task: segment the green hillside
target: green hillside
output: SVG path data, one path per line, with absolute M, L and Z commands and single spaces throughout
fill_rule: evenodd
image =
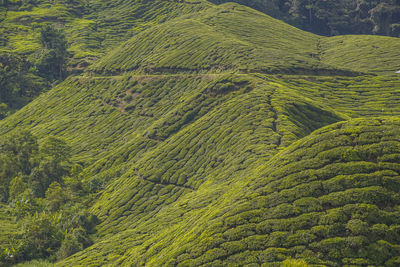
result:
M 45 9 L 65 12 L 65 38 L 71 42 L 72 65 L 82 59 L 89 61 L 80 70 L 45 92 L 17 112 L 0 121 L 0 199 L 9 204 L 1 206 L 0 263 L 6 265 L 42 258 L 62 266 L 260 266 L 304 266 L 310 264 L 333 266 L 398 266 L 400 259 L 399 215 L 400 95 L 400 78 L 393 73 L 400 67 L 397 52 L 400 42 L 398 38 L 369 36 L 323 37 L 302 31 L 247 7 L 231 3 L 216 6 L 205 1 L 94 1 L 51 4 L 40 1 L 29 11 L 12 11 L 0 25 L 5 28 L 20 25 L 10 15 L 52 20 L 39 14 L 51 15 Z M 21 51 L 10 42 L 3 49 L 33 56 L 39 41 L 29 37 Z M 15 32 L 16 41 L 24 31 L 34 36 L 37 32 L 31 22 Z M 16 238 L 14 255 L 6 254 L 8 234 Z M 12 219 L 22 225 L 17 231 Z
M 131 229 L 107 237 L 103 241 L 65 262 L 65 266 L 81 263 L 102 264 L 115 258 L 114 264 L 157 265 L 171 264 L 180 266 L 249 264 L 276 263 L 288 257 L 300 257 L 311 263 L 333 266 L 345 264 L 362 265 L 366 264 L 396 266 L 398 253 L 398 164 L 399 146 L 398 142 L 399 122 L 396 118 L 356 120 L 327 127 L 296 143 L 269 160 L 251 164 L 255 168 L 238 176 L 229 185 L 218 182 L 201 187 L 194 192 L 188 192 L 168 208 L 161 209 L 155 215 L 145 218 Z M 120 227 L 124 221 L 118 220 L 118 225 L 109 224 L 107 229 Z M 165 189 L 158 193 L 168 199 Z M 139 180 L 135 187 L 144 187 Z M 127 214 L 126 221 L 132 222 Z M 209 201 L 198 201 L 205 198 Z M 114 203 L 119 203 L 108 197 Z
M 199 13 L 182 17 L 144 31 L 131 39 L 96 63 L 91 70 L 97 73 L 114 74 L 126 71 L 135 71 L 147 73 L 204 72 L 224 72 L 228 71 L 273 73 L 341 75 L 354 76 L 360 73 L 392 74 L 400 67 L 398 50 L 400 43 L 398 38 L 371 36 L 353 36 L 323 37 L 304 32 L 251 9 L 234 4 L 224 4 L 212 9 L 207 9 Z
M 296 69 L 309 69 L 317 66 L 319 62 L 310 55 L 317 53 L 317 42 L 318 36 L 306 33 L 248 8 L 233 4 L 225 4 L 215 8 L 206 10 L 198 14 L 177 19 L 149 29 L 131 39 L 121 47 L 108 55 L 94 65 L 93 70 L 97 71 L 130 71 L 138 69 L 153 71 L 208 71 L 217 72 L 234 70 L 253 71 L 290 71 L 295 72 Z
M 87 67 L 124 41 L 150 27 L 169 20 L 186 14 L 195 13 L 211 7 L 207 1 L 145 1 L 137 0 L 116 2 L 112 1 L 94 1 L 80 0 L 68 1 L 60 0 L 56 1 L 40 0 L 5 0 L 0 2 L 0 86 L 4 92 L 0 92 L 0 118 L 6 117 L 28 103 L 43 91 L 47 91 L 50 87 L 63 80 L 69 75 L 75 75 L 83 72 Z M 60 32 L 51 38 L 51 45 L 43 42 L 43 30 L 50 26 Z M 59 38 L 65 36 L 65 43 L 60 50 L 54 49 L 54 43 L 60 44 Z M 63 70 L 56 71 L 57 67 Z
M 400 58 L 399 53 L 393 53 L 400 50 L 400 44 L 397 38 L 393 38 L 374 36 L 339 36 L 337 37 L 324 38 L 321 44 L 322 51 L 321 58 L 324 63 L 339 68 L 345 68 L 361 72 L 371 72 L 381 74 L 387 73 L 391 74 L 400 69 Z
M 38 29 L 45 24 L 50 23 L 65 30 L 70 44 L 69 50 L 77 63 L 79 59 L 89 59 L 104 55 L 104 51 L 111 49 L 120 42 L 126 40 L 144 29 L 178 16 L 193 12 L 197 12 L 209 6 L 205 1 L 165 1 L 159 0 L 150 2 L 137 0 L 123 1 L 88 1 L 84 0 L 70 1 L 51 1 L 45 0 L 25 1 L 7 0 L 8 12 L 3 11 L 3 19 L 0 24 L 0 30 L 3 34 L 4 41 L 0 51 L 10 51 L 21 54 L 30 54 L 36 52 L 40 47 L 38 40 Z

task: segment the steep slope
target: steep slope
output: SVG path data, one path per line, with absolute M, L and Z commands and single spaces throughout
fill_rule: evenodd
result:
M 6 117 L 28 103 L 43 91 L 47 91 L 53 83 L 57 83 L 70 75 L 75 75 L 81 73 L 94 62 L 116 46 L 147 28 L 183 15 L 198 12 L 213 6 L 205 0 L 195 1 L 167 1 L 163 0 L 151 1 L 132 0 L 128 1 L 90 1 L 84 0 L 66 1 L 62 0 L 58 1 L 39 0 L 29 1 L 11 1 L 0 1 L 0 86 L 3 90 L 0 94 L 0 118 Z
M 399 173 L 399 120 L 395 118 L 360 119 L 336 124 L 322 129 L 293 145 L 256 170 L 247 187 L 249 191 L 241 196 L 227 192 L 232 198 L 230 204 L 224 204 L 225 209 L 210 216 L 206 227 L 201 230 L 201 234 L 174 255 L 175 262 L 184 265 L 216 264 L 255 263 L 274 262 L 290 256 L 305 258 L 310 263 L 332 266 L 351 264 L 360 265 L 379 265 L 394 266 L 398 265 L 399 241 L 398 229 Z
M 117 45 L 145 29 L 167 21 L 185 14 L 196 13 L 213 6 L 208 1 L 202 0 L 187 0 L 183 1 L 177 0 L 159 0 L 153 1 L 131 0 L 108 1 L 95 0 L 89 2 L 93 12 L 87 17 L 95 21 L 99 31 L 104 35 L 102 46 L 109 49 Z
M 324 264 L 331 266 L 350 264 L 396 265 L 399 240 L 397 233 L 398 225 L 398 193 L 399 165 L 397 161 L 399 150 L 398 134 L 400 125 L 397 118 L 382 119 L 360 119 L 327 127 L 303 139 L 267 162 L 262 160 L 248 165 L 252 168 L 230 176 L 229 182 L 204 185 L 193 192 L 159 186 L 157 196 L 159 200 L 157 212 L 145 217 L 137 225 L 133 219 L 141 216 L 132 216 L 120 207 L 120 203 L 107 193 L 108 201 L 112 202 L 121 213 L 115 222 L 107 225 L 106 229 L 117 229 L 117 233 L 108 236 L 94 246 L 65 262 L 65 266 L 78 263 L 93 264 L 102 264 L 115 258 L 114 264 L 154 265 L 175 264 L 183 266 L 249 264 L 278 262 L 289 257 L 305 258 L 309 263 Z M 151 205 L 152 187 L 139 181 L 132 184 L 133 179 L 126 177 L 122 181 L 141 196 L 128 196 L 126 206 L 131 198 L 133 205 L 130 212 L 140 209 L 145 214 Z M 163 203 L 170 201 L 169 194 L 181 196 L 166 207 L 162 207 Z M 135 226 L 131 230 L 121 231 L 128 222 Z M 121 181 L 114 187 L 119 188 L 116 196 L 127 191 L 121 189 Z M 139 206 L 138 199 L 147 199 L 147 205 Z M 114 218 L 111 212 L 108 219 Z
M 123 71 L 135 71 L 148 73 L 207 72 L 239 71 L 243 73 L 249 72 L 315 74 L 355 76 L 360 73 L 393 74 L 399 67 L 397 49 L 400 45 L 399 38 L 371 36 L 356 36 L 322 37 L 301 31 L 297 29 L 249 8 L 233 4 L 224 4 L 217 7 L 204 10 L 200 13 L 179 18 L 142 32 L 102 59 L 90 69 L 97 73 L 114 74 Z
M 38 28 L 50 23 L 65 30 L 70 45 L 69 50 L 73 56 L 72 65 L 87 61 L 82 67 L 105 54 L 105 51 L 110 50 L 120 42 L 126 40 L 146 28 L 179 16 L 193 12 L 197 12 L 211 6 L 205 1 L 167 1 L 159 0 L 150 2 L 137 0 L 123 1 L 55 1 L 39 0 L 26 3 L 11 1 L 5 1 L 3 17 L 0 21 L 0 30 L 3 40 L 0 44 L 0 51 L 28 55 L 32 54 L 40 49 Z
M 360 72 L 386 74 L 398 65 L 394 57 L 371 53 L 370 62 L 379 57 L 382 61 L 370 67 L 356 63 L 368 50 L 358 49 L 344 66 L 328 58 L 331 48 L 343 52 L 326 38 L 303 32 L 248 8 L 233 4 L 225 4 L 171 20 L 141 32 L 97 62 L 84 74 L 69 78 L 12 116 L 0 122 L 0 134 L 27 129 L 40 138 L 50 135 L 62 136 L 72 146 L 73 160 L 85 167 L 81 180 L 89 187 L 92 200 L 88 209 L 100 219 L 94 239 L 94 245 L 57 264 L 65 266 L 82 265 L 192 265 L 277 264 L 289 257 L 303 258 L 310 262 L 330 265 L 395 263 L 398 251 L 397 220 L 398 143 L 399 121 L 394 118 L 372 118 L 378 116 L 396 116 L 400 114 L 399 90 L 400 78 L 388 76 L 362 76 Z M 198 2 L 159 1 L 171 5 L 190 5 L 192 12 L 202 5 Z M 113 10 L 122 7 L 124 2 L 107 6 Z M 346 122 L 337 122 L 359 117 L 369 117 Z M 398 44 L 398 39 L 388 38 L 391 43 Z M 110 28 L 109 35 L 120 36 Z M 361 231 L 355 229 L 358 224 L 364 227 Z M 384 51 L 394 53 L 389 46 Z
M 244 105 L 243 96 L 241 101 L 235 102 L 234 107 L 228 105 L 222 112 L 214 115 L 218 118 L 223 118 L 235 110 L 239 115 L 231 126 L 215 122 L 207 116 L 203 119 L 209 126 L 199 126 L 197 122 L 186 130 L 167 140 L 153 151 L 148 151 L 144 155 L 127 174 L 116 181 L 94 206 L 94 211 L 103 221 L 99 228 L 99 235 L 105 235 L 101 243 L 76 258 L 76 262 L 108 262 L 107 258 L 103 258 L 95 252 L 99 250 L 111 257 L 115 257 L 124 262 L 130 262 L 154 264 L 159 260 L 151 249 L 147 256 L 142 256 L 154 242 L 163 242 L 166 251 L 170 251 L 169 245 L 177 242 L 175 238 L 184 242 L 189 239 L 183 234 L 193 227 L 193 221 L 201 225 L 206 224 L 208 213 L 224 208 L 225 203 L 218 207 L 218 199 L 224 203 L 226 190 L 232 187 L 236 194 L 241 193 L 246 187 L 248 175 L 255 166 L 271 165 L 266 160 L 276 153 L 274 148 L 280 138 L 274 134 L 274 127 L 284 136 L 280 140 L 289 140 L 283 145 L 309 133 L 298 134 L 298 131 L 303 131 L 319 120 L 329 123 L 327 118 L 323 119 L 320 115 L 322 111 L 311 107 L 307 109 L 300 103 L 298 94 L 282 85 L 278 86 L 281 97 L 274 95 L 272 102 L 279 111 L 275 126 L 272 113 L 266 112 L 265 122 L 251 121 L 258 117 L 255 112 L 240 111 L 239 106 Z M 257 91 L 267 95 L 272 93 L 264 86 Z M 257 109 L 257 102 L 253 96 L 249 103 Z M 256 139 L 257 132 L 264 133 L 264 139 Z M 294 254 L 287 253 L 275 259 L 283 259 Z M 291 91 L 294 97 L 283 101 Z M 217 124 L 223 133 L 214 132 Z M 119 250 L 118 240 L 125 240 Z M 267 128 L 263 130 L 258 127 L 266 123 Z M 300 92 L 308 86 L 296 87 Z M 387 96 L 386 105 L 390 104 L 391 97 Z M 253 140 L 257 146 L 245 143 Z M 167 257 L 170 252 L 165 252 L 161 258 Z M 196 243 L 198 245 L 207 242 L 203 240 Z M 234 138 L 229 146 L 230 135 Z M 377 110 L 376 114 L 383 114 L 381 110 Z M 115 250 L 120 251 L 121 255 L 116 254 Z M 276 79 L 272 84 L 277 87 Z M 346 103 L 340 94 L 339 95 L 345 105 Z M 247 94 L 256 94 L 253 90 Z M 75 261 L 68 261 L 67 266 Z M 263 157 L 264 162 L 257 161 Z M 305 123 L 307 117 L 312 118 Z M 291 121 L 293 126 L 287 127 Z M 121 257 L 123 253 L 128 259 Z M 252 110 L 249 105 L 246 110 Z M 207 132 L 213 132 L 212 137 Z M 126 186 L 132 189 L 126 191 Z M 241 150 L 243 154 L 236 154 Z M 201 183 L 205 179 L 209 182 Z M 130 249 L 129 244 L 135 246 Z M 341 104 L 338 100 L 335 105 Z M 122 231 L 127 228 L 132 230 Z M 167 230 L 171 226 L 173 230 Z M 199 234 L 204 230 L 198 230 Z M 177 247 L 183 244 L 178 243 Z
M 251 71 L 255 70 L 264 71 L 293 71 L 298 68 L 307 69 L 318 66 L 318 61 L 311 56 L 317 53 L 316 46 L 317 36 L 303 32 L 248 8 L 234 4 L 226 4 L 221 6 L 206 10 L 197 15 L 188 16 L 151 28 L 133 38 L 121 47 L 105 57 L 94 66 L 93 70 L 97 72 L 104 70 L 115 72 L 142 69 L 156 69 L 153 71 L 177 71 L 181 70 L 194 71 L 216 71 L 236 70 Z
M 247 173 L 251 162 L 261 157 L 267 159 L 274 154 L 274 149 L 279 141 L 279 136 L 274 133 L 273 129 L 279 130 L 283 136 L 283 143 L 289 143 L 309 133 L 304 131 L 316 120 L 322 120 L 322 123 L 330 123 L 340 118 L 331 115 L 331 120 L 320 117 L 321 111 L 309 104 L 302 104 L 298 92 L 277 83 L 278 79 L 274 78 L 268 83 L 264 79 L 272 79 L 267 76 L 260 80 L 253 78 L 246 83 L 245 74 L 233 79 L 218 75 L 200 75 L 197 79 L 208 81 L 211 76 L 215 79 L 200 91 L 219 98 L 236 96 L 237 100 L 231 100 L 231 104 L 223 108 L 215 114 L 210 114 L 189 128 L 162 143 L 153 152 L 147 144 L 155 145 L 169 136 L 159 130 L 171 126 L 177 117 L 187 115 L 184 111 L 179 112 L 179 105 L 171 117 L 148 111 L 145 119 L 138 114 L 146 115 L 144 106 L 151 106 L 154 110 L 171 107 L 163 102 L 154 104 L 151 98 L 165 92 L 162 98 L 165 101 L 181 100 L 182 98 L 175 94 L 187 86 L 188 82 L 196 81 L 196 76 L 179 75 L 165 76 L 127 76 L 125 77 L 101 78 L 93 79 L 92 86 L 86 79 L 86 86 L 79 86 L 73 83 L 71 87 L 67 86 L 61 89 L 55 102 L 37 102 L 45 105 L 36 116 L 27 116 L 25 120 L 12 121 L 17 124 L 31 123 L 31 119 L 48 121 L 49 116 L 64 116 L 72 118 L 67 120 L 62 119 L 54 121 L 56 129 L 64 125 L 64 129 L 58 135 L 73 136 L 77 139 L 76 148 L 83 144 L 90 150 L 98 146 L 107 150 L 113 147 L 106 148 L 109 141 L 97 134 L 106 134 L 103 129 L 110 123 L 118 127 L 118 120 L 122 120 L 128 125 L 132 125 L 133 120 L 138 120 L 142 124 L 147 120 L 152 120 L 151 115 L 154 114 L 158 117 L 164 117 L 168 124 L 157 122 L 142 134 L 148 138 L 139 137 L 134 139 L 125 138 L 126 145 L 109 156 L 110 152 L 99 153 L 98 158 L 104 158 L 96 165 L 96 171 L 102 168 L 106 171 L 97 175 L 96 179 L 107 179 L 120 176 L 121 162 L 125 162 L 136 167 L 115 182 L 108 192 L 104 193 L 101 200 L 94 206 L 100 209 L 96 212 L 104 221 L 99 228 L 99 235 L 105 235 L 107 241 L 110 234 L 121 231 L 127 228 L 134 228 L 155 215 L 166 205 L 176 206 L 176 200 L 182 193 L 186 202 L 188 197 L 197 205 L 203 201 L 207 204 L 218 198 L 229 186 L 223 185 L 217 191 L 215 185 L 205 187 L 202 191 L 203 197 L 184 196 L 199 186 L 175 180 L 171 175 L 165 174 L 159 178 L 151 178 L 147 181 L 140 175 L 140 166 L 151 163 L 150 173 L 160 169 L 164 166 L 171 169 L 170 172 L 180 176 L 188 171 L 188 166 L 194 169 L 185 175 L 189 177 L 195 176 L 197 180 L 203 177 L 231 182 L 238 180 L 239 173 Z M 85 135 L 76 131 L 77 123 L 73 123 L 73 113 L 70 108 L 76 111 L 82 109 L 90 109 L 86 116 L 88 121 L 95 119 L 96 128 L 90 127 L 91 135 Z M 137 104 L 133 105 L 136 109 L 125 108 L 125 115 L 122 108 L 126 104 L 122 98 L 126 95 L 129 87 L 129 93 L 148 92 L 148 105 L 144 95 L 135 99 Z M 88 97 L 95 92 L 103 92 L 100 96 L 105 100 L 96 102 L 111 110 L 115 115 L 111 116 L 100 109 L 97 105 L 93 105 Z M 173 91 L 169 86 L 164 89 L 155 86 L 161 82 L 169 79 L 186 81 Z M 274 125 L 274 113 L 268 103 L 268 98 L 275 89 L 280 93 L 271 99 L 274 106 L 277 110 L 282 110 L 277 115 L 277 120 Z M 52 127 L 37 125 L 28 125 L 38 134 L 44 134 L 43 130 Z M 214 133 L 216 140 L 212 142 L 207 131 L 216 131 L 216 124 L 222 130 L 222 134 Z M 78 103 L 76 99 L 89 99 L 73 107 L 67 102 L 69 94 L 75 97 L 68 101 Z M 110 258 L 114 253 L 117 244 L 111 239 L 109 244 Z M 201 164 L 210 165 L 214 161 L 211 168 L 196 175 L 193 170 L 197 173 L 202 168 Z M 127 136 L 120 127 L 121 131 L 108 140 L 117 140 L 122 136 Z M 102 259 L 98 254 L 90 251 L 96 261 L 107 262 L 108 258 Z M 233 139 L 231 145 L 220 140 L 228 139 L 230 130 L 232 137 L 239 136 Z M 210 161 L 202 156 L 196 159 L 196 150 L 202 155 L 210 155 Z M 182 214 L 182 211 L 169 212 L 168 221 L 176 214 Z M 299 92 L 304 92 L 309 86 L 295 86 Z M 199 104 L 194 101 L 193 91 L 188 91 L 191 103 Z M 232 120 L 229 116 L 225 119 L 228 113 L 240 117 Z M 188 155 L 183 154 L 176 149 L 189 150 Z M 388 95 L 385 103 L 391 103 L 392 96 Z M 150 229 L 154 230 L 159 221 L 159 217 Z M 136 244 L 131 240 L 127 238 L 124 248 L 129 243 Z M 297 122 L 290 127 L 286 127 L 291 120 Z M 193 156 L 192 162 L 188 164 L 182 164 Z M 91 147 L 84 140 L 90 140 L 94 143 Z M 261 134 L 259 138 L 252 140 L 257 132 Z M 248 151 L 243 151 L 240 147 L 253 148 Z M 81 117 L 74 119 L 80 122 L 84 113 L 80 112 Z M 95 110 L 101 111 L 97 116 L 92 115 Z M 319 123 L 308 131 L 324 125 Z M 112 82 L 113 87 L 106 87 L 107 82 Z M 74 96 L 71 89 L 76 91 L 79 95 Z M 260 107 L 254 104 L 261 100 Z M 237 110 L 237 115 L 232 114 L 232 110 Z M 228 94 L 224 95 L 224 88 L 228 90 Z M 58 107 L 63 109 L 54 114 Z M 235 88 L 234 83 L 243 86 Z M 212 156 L 216 153 L 221 153 L 218 157 Z M 160 223 L 158 227 L 162 228 L 166 226 Z M 82 128 L 83 132 L 90 131 L 86 128 Z M 200 132 L 203 137 L 196 139 Z M 235 161 L 236 157 L 240 161 L 245 160 L 241 163 Z M 147 79 L 147 83 L 143 89 L 143 83 Z M 171 165 L 171 160 L 179 162 Z M 305 124 L 308 115 L 311 119 Z M 191 148 L 191 145 L 201 145 L 197 147 Z M 103 241 L 99 247 L 106 246 Z M 336 106 L 341 103 L 337 99 Z M 134 112 L 132 116 L 128 116 L 130 112 Z M 265 121 L 257 121 L 257 117 Z M 80 135 L 86 139 L 78 139 Z M 93 91 L 87 91 L 88 86 Z M 42 99 L 48 99 L 45 94 Z M 259 127 L 265 124 L 265 129 Z M 136 164 L 138 158 L 143 158 Z M 334 96 L 335 91 L 329 92 Z M 81 83 L 85 85 L 83 77 Z M 339 92 L 340 99 L 344 99 Z M 147 151 L 143 157 L 143 150 Z M 176 125 L 180 126 L 179 119 Z M 187 143 L 184 139 L 192 141 Z M 115 240 L 123 237 L 117 236 Z M 148 228 L 146 223 L 143 228 Z M 231 86 L 227 80 L 231 80 Z M 37 108 L 37 104 L 31 106 Z M 243 127 L 237 127 L 243 123 Z M 245 143 L 249 141 L 255 144 Z M 111 167 L 115 161 L 115 167 Z M 176 215 L 176 219 L 182 218 Z M 166 110 L 165 114 L 171 113 Z M 382 111 L 376 110 L 377 114 Z M 376 96 L 372 94 L 371 99 Z M 104 116 L 99 115 L 104 112 Z M 305 109 L 301 106 L 310 108 Z M 236 153 L 245 153 L 241 155 Z
M 302 122 L 298 121 L 296 126 L 285 114 L 285 110 L 277 111 L 273 107 L 285 106 L 286 102 L 295 101 L 292 97 L 273 92 L 276 88 L 257 79 L 258 83 L 247 92 L 231 92 L 229 100 L 221 103 L 205 115 L 155 147 L 146 151 L 137 162 L 133 162 L 129 171 L 113 183 L 94 206 L 93 210 L 103 222 L 98 227 L 99 235 L 103 241 L 99 243 L 102 251 L 106 251 L 107 257 L 102 257 L 95 252 L 96 247 L 84 254 L 79 260 L 88 264 L 105 264 L 108 257 L 118 257 L 116 264 L 122 264 L 123 258 L 119 258 L 117 253 L 121 250 L 129 257 L 135 258 L 143 252 L 143 248 L 171 225 L 191 214 L 202 218 L 204 211 L 214 206 L 216 201 L 230 188 L 229 184 L 245 181 L 241 175 L 249 171 L 248 166 L 261 157 L 266 160 L 276 153 L 276 148 L 283 146 L 302 134 Z M 310 114 L 325 114 L 325 123 L 333 122 L 341 119 L 331 113 L 319 109 L 298 98 L 296 102 L 304 108 L 300 110 Z M 124 236 L 125 241 L 122 247 L 115 243 L 118 233 Z M 315 122 L 315 128 L 319 127 L 321 122 L 312 121 L 312 116 L 308 122 L 308 128 Z M 184 210 L 180 210 L 189 198 L 190 202 Z M 138 264 L 142 260 L 139 256 L 132 264 Z M 159 217 L 167 214 L 166 218 L 161 221 Z M 132 234 L 137 231 L 144 235 Z M 133 249 L 140 244 L 139 250 Z M 65 265 L 74 264 L 68 261 Z M 128 185 L 131 190 L 125 190 Z M 130 262 L 132 258 L 123 262 Z

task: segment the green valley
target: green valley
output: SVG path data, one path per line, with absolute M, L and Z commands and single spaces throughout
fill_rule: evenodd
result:
M 327 37 L 304 31 L 246 6 L 235 3 L 215 4 L 205 0 L 35 1 L 10 0 L 3 3 L 0 22 L 3 42 L 0 51 L 8 59 L 0 63 L 0 91 L 0 121 L 0 266 L 332 266 L 399 266 L 400 260 L 400 76 L 394 72 L 400 70 L 400 38 L 370 35 L 343 35 Z

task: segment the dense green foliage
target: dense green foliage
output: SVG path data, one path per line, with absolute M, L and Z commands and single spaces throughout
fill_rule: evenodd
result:
M 211 0 L 215 3 L 235 2 L 252 7 L 276 18 L 282 19 L 295 26 L 318 34 L 327 35 L 352 34 L 376 34 L 400 37 L 400 2 L 397 0 L 385 0 L 381 1 L 375 0 L 359 0 L 355 1 L 341 0 L 332 1 L 320 0 L 217 0 Z
M 76 0 L 72 1 L 25 0 L 0 1 L 0 118 L 7 116 L 28 103 L 41 92 L 49 88 L 49 83 L 61 81 L 70 73 L 80 73 L 95 60 L 117 45 L 146 28 L 184 14 L 198 11 L 212 6 L 205 1 L 166 1 L 162 0 L 154 1 L 131 0 L 124 3 L 115 4 L 115 1 L 97 1 Z
M 47 85 L 46 81 L 30 70 L 32 64 L 17 55 L 4 53 L 5 54 L 0 54 L 0 119 L 1 119 L 7 116 L 9 112 L 20 108 L 28 103 L 32 98 L 37 96 Z
M 63 259 L 84 248 L 92 243 L 87 234 L 92 233 L 96 218 L 82 211 L 79 203 L 84 201 L 84 189 L 78 177 L 83 168 L 79 165 L 69 167 L 69 148 L 63 140 L 48 136 L 39 146 L 37 140 L 30 132 L 20 132 L 14 135 L 4 137 L 0 143 L 0 163 L 2 171 L 0 177 L 1 190 L 0 195 L 2 202 L 9 203 L 9 209 L 2 208 L 4 217 L 0 218 L 3 224 L 3 231 L 1 235 L 0 263 L 13 263 L 33 259 L 52 257 Z M 16 231 L 15 227 L 9 227 L 12 216 L 16 221 L 20 230 Z
M 51 80 L 63 80 L 66 73 L 67 42 L 66 42 L 64 34 L 61 30 L 56 29 L 50 25 L 46 25 L 41 29 L 40 42 L 43 48 L 43 49 L 38 59 L 37 67 L 39 73 Z
M 51 81 L 68 76 L 18 111 L 0 121 L 0 253 L 0 264 L 7 265 L 27 261 L 26 265 L 91 266 L 111 265 L 116 266 L 306 266 L 310 264 L 333 266 L 399 265 L 399 223 L 400 95 L 400 78 L 393 73 L 399 69 L 400 39 L 380 36 L 346 36 L 324 37 L 302 31 L 247 7 L 232 3 L 216 6 L 206 1 L 51 1 L 10 1 L 0 26 L 8 39 L 0 50 L 14 55 L 30 68 L 26 72 Z M 17 86 L 21 78 L 2 80 L 15 84 L 12 88 L 33 88 Z M 56 26 L 45 26 L 52 20 Z

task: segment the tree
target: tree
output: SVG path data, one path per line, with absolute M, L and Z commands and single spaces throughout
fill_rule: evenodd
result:
M 13 167 L 13 163 L 11 159 L 6 155 L 4 154 L 0 154 L 0 201 L 2 202 L 6 202 L 8 201 L 9 193 L 9 185 L 12 178 L 12 177 L 16 175 L 15 169 Z
M 23 180 L 21 176 L 16 176 L 11 180 L 9 188 L 9 196 L 10 200 L 16 200 L 28 187 L 26 183 Z
M 53 26 L 48 24 L 41 29 L 40 40 L 43 49 L 42 49 L 37 65 L 40 75 L 44 76 L 50 80 L 61 80 L 65 77 L 66 71 L 66 61 L 68 54 L 67 49 L 68 45 L 63 31 L 61 29 L 57 29 Z
M 55 253 L 59 248 L 64 237 L 64 231 L 59 227 L 60 217 L 56 214 L 36 213 L 35 215 L 27 217 L 23 226 L 22 233 L 23 239 L 22 237 L 23 242 L 20 253 L 23 255 L 24 260 L 28 260 L 40 258 L 45 258 Z
M 8 113 L 8 105 L 5 103 L 0 103 L 0 120 L 6 117 Z
M 9 195 L 9 188 L 11 180 L 16 176 L 20 174 L 28 176 L 35 165 L 35 157 L 38 150 L 37 139 L 28 131 L 23 131 L 15 134 L 9 135 L 0 141 L 0 201 L 7 202 Z
M 56 182 L 52 182 L 46 191 L 45 195 L 46 197 L 48 210 L 54 212 L 59 210 L 61 206 L 67 202 L 68 200 L 68 196 L 64 188 L 61 187 L 60 183 Z
M 49 137 L 44 140 L 45 141 L 41 144 L 39 152 L 42 158 L 49 157 L 53 159 L 54 164 L 59 164 L 64 161 L 68 161 L 71 152 L 69 147 L 64 140 L 61 139 L 56 137 Z
M 43 210 L 42 206 L 39 202 L 38 204 L 38 199 L 34 198 L 33 191 L 29 188 L 22 192 L 24 193 L 18 195 L 18 198 L 14 199 L 11 203 L 12 211 L 12 215 L 18 220 L 19 220 L 27 216 L 30 216 L 34 214 Z
M 8 0 L 0 0 L 0 6 L 8 7 Z
M 70 153 L 70 149 L 66 142 L 61 139 L 54 137 L 47 137 L 40 146 L 39 151 L 38 162 L 39 162 L 38 166 L 34 168 L 30 176 L 30 185 L 34 192 L 36 197 L 44 197 L 47 189 L 51 183 L 55 181 L 61 183 L 63 182 L 63 177 L 69 174 L 69 168 L 67 165 L 69 159 Z
M 3 151 L 7 151 L 9 156 L 13 159 L 16 169 L 20 172 L 25 175 L 29 175 L 35 163 L 34 158 L 37 153 L 38 149 L 37 138 L 28 131 L 22 131 L 12 135 L 3 142 L 0 146 L 3 150 Z
M 71 233 L 66 234 L 66 235 L 59 250 L 56 255 L 57 255 L 57 259 L 61 260 L 70 256 L 78 252 L 92 244 L 92 242 L 87 233 L 86 230 L 81 227 L 72 230 Z
M 23 71 L 25 66 L 24 67 L 25 62 L 19 57 L 15 55 L 9 54 L 1 54 L 0 57 L 0 102 L 10 103 L 13 99 L 15 94 L 20 90 L 19 82 L 21 78 L 21 75 Z
M 17 55 L 6 53 L 4 54 L 0 54 L 0 104 L 4 103 L 11 108 L 18 108 L 26 104 L 27 100 L 39 94 L 42 89 L 47 87 L 47 86 L 43 79 L 33 74 L 31 68 L 33 64 Z
M 389 3 L 382 2 L 374 8 L 370 10 L 371 19 L 374 24 L 373 32 L 377 34 L 391 35 L 393 30 L 392 24 L 400 23 L 400 7 L 397 5 L 392 5 Z
M 327 35 L 350 34 L 381 34 L 395 36 L 400 36 L 400 0 L 339 0 L 335 1 L 329 0 L 212 0 L 210 1 L 219 4 L 231 1 L 246 5 L 272 16 L 283 20 L 297 27 L 320 34 Z
M 66 187 L 70 192 L 71 196 L 78 196 L 84 193 L 83 186 L 81 181 L 83 169 L 81 165 L 77 164 L 74 164 L 71 169 L 69 177 L 65 177 L 64 179 L 64 183 Z

